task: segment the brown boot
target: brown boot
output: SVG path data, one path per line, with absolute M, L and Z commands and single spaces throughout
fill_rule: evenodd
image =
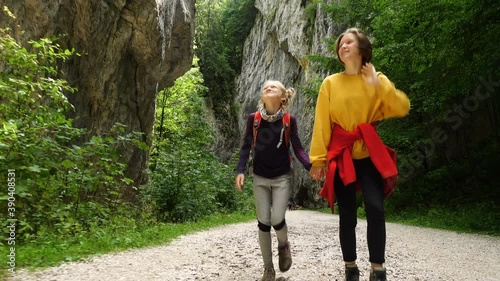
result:
M 289 241 L 288 243 L 288 240 L 283 247 L 278 247 L 279 263 L 279 268 L 281 272 L 285 272 L 289 270 L 292 264 L 292 260 Z
M 261 281 L 275 281 L 275 271 L 273 267 L 269 267 L 271 268 L 265 268 L 265 270 L 262 279 L 261 277 Z

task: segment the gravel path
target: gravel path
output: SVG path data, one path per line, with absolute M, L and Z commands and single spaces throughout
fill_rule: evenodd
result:
M 114 280 L 239 280 L 259 280 L 262 272 L 262 265 L 256 231 L 256 221 L 226 226 L 181 237 L 166 245 L 97 256 L 84 262 L 63 264 L 59 266 L 35 272 L 20 271 L 13 280 Z M 387 223 L 387 237 L 386 264 L 389 280 L 419 281 L 426 280 L 461 280 L 500 281 L 500 238 L 465 234 Z M 286 212 L 293 259 L 292 269 L 285 273 L 277 272 L 277 280 L 304 281 L 343 280 L 343 268 L 338 237 L 338 217 L 334 215 L 302 210 Z M 358 220 L 358 265 L 361 271 L 361 280 L 368 280 L 369 265 L 366 242 L 366 221 Z M 277 268 L 277 248 L 275 251 L 275 268 Z M 273 231 L 273 246 L 277 245 Z

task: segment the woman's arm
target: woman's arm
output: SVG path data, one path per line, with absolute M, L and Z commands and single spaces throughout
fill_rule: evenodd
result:
M 381 103 L 380 109 L 385 119 L 386 118 L 397 117 L 401 117 L 405 116 L 409 113 L 410 107 L 410 103 L 409 99 L 405 93 L 397 89 L 391 81 L 383 74 L 379 72 L 378 77 L 380 82 L 380 86 L 377 89 Z
M 331 84 L 326 77 L 322 84 L 317 98 L 313 131 L 309 156 L 313 167 L 325 167 L 327 164 L 327 151 L 331 136 L 332 130 L 330 107 L 330 92 L 332 91 Z

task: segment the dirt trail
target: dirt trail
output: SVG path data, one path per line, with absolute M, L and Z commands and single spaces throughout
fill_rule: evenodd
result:
M 20 271 L 13 280 L 101 280 L 105 281 L 134 280 L 260 280 L 262 265 L 256 231 L 256 221 L 226 226 L 181 237 L 166 245 L 97 256 L 84 262 L 69 263 L 35 272 Z M 496 281 L 500 280 L 500 238 L 486 236 L 472 235 L 387 223 L 387 237 L 386 264 L 389 280 L 412 281 L 433 280 L 459 280 Z M 276 272 L 280 280 L 303 281 L 343 280 L 343 270 L 340 247 L 338 240 L 338 216 L 303 210 L 287 211 L 287 219 L 293 259 L 293 266 L 287 273 Z M 369 263 L 366 242 L 366 221 L 359 219 L 357 232 L 358 246 L 358 262 L 361 272 L 361 280 L 368 280 Z M 274 264 L 277 269 L 277 249 L 274 249 L 275 255 Z M 277 245 L 273 232 L 273 246 Z

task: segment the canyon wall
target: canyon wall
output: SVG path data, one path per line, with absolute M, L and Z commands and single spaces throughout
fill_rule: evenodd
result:
M 195 23 L 195 9 L 194 0 L 99 0 L 95 1 L 81 0 L 22 0 L 0 0 L 0 7 L 7 6 L 16 17 L 14 21 L 5 16 L 0 17 L 0 26 L 10 26 L 13 30 L 14 36 L 21 41 L 25 42 L 55 35 L 61 37 L 57 42 L 64 48 L 74 48 L 82 56 L 75 56 L 62 66 L 63 78 L 79 90 L 74 94 L 69 94 L 68 98 L 75 108 L 73 117 L 75 126 L 89 129 L 90 135 L 101 135 L 107 133 L 116 122 L 126 125 L 129 132 L 134 131 L 143 133 L 144 139 L 150 145 L 155 116 L 155 98 L 157 91 L 172 85 L 176 79 L 191 68 L 193 53 L 193 42 Z M 123 147 L 123 158 L 128 162 L 127 176 L 133 179 L 137 185 L 144 182 L 148 153 L 135 147 Z

